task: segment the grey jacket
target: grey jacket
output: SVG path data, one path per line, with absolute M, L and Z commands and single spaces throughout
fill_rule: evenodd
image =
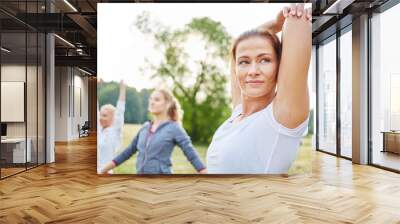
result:
M 190 138 L 182 127 L 176 122 L 172 121 L 168 121 L 161 124 L 154 133 L 150 133 L 151 124 L 150 122 L 146 122 L 128 147 L 124 151 L 114 158 L 113 162 L 118 165 L 124 162 L 137 152 L 138 152 L 136 166 L 137 174 L 171 174 L 171 155 L 175 145 L 178 145 L 182 150 L 187 158 L 195 168 L 198 172 L 199 171 L 205 168 L 192 144 Z

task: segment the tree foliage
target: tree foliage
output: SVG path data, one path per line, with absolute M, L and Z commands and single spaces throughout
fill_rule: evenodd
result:
M 155 40 L 155 46 L 163 56 L 162 61 L 158 64 L 149 64 L 148 69 L 142 69 L 143 75 L 150 75 L 154 79 L 160 79 L 165 81 L 165 83 L 173 83 L 169 87 L 180 102 L 184 111 L 183 125 L 191 137 L 193 141 L 203 143 L 209 143 L 218 126 L 228 117 L 230 112 L 227 88 L 228 76 L 224 70 L 228 72 L 228 58 L 231 38 L 222 24 L 207 17 L 195 18 L 189 23 L 181 29 L 172 29 L 150 19 L 149 13 L 144 13 L 136 18 L 136 27 L 144 34 Z M 204 57 L 195 59 L 191 58 L 185 47 L 192 37 L 199 37 L 203 41 L 194 43 L 202 46 L 204 51 L 203 53 Z M 191 64 L 196 66 L 188 66 Z

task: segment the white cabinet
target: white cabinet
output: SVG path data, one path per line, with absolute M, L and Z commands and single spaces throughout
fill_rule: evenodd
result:
M 32 146 L 32 142 L 30 138 L 27 138 L 27 147 L 25 152 L 25 138 L 9 138 L 7 139 L 2 139 L 1 142 L 2 145 L 7 145 L 7 147 L 11 147 L 12 149 L 12 162 L 15 163 L 20 163 L 31 162 L 32 160 L 32 155 L 31 150 Z

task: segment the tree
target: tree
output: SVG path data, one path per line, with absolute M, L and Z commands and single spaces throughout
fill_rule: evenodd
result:
M 170 87 L 173 93 L 179 100 L 184 111 L 183 124 L 194 142 L 209 143 L 216 129 L 229 115 L 230 111 L 227 93 L 227 75 L 228 59 L 231 38 L 221 23 L 214 21 L 207 17 L 199 18 L 195 18 L 182 29 L 173 30 L 157 22 L 151 21 L 148 13 L 143 13 L 136 18 L 136 27 L 144 34 L 154 38 L 155 42 L 155 47 L 162 53 L 163 58 L 160 64 L 156 65 L 149 63 L 148 69 L 141 69 L 144 74 L 150 73 L 152 79 L 160 79 L 167 83 L 173 83 Z M 186 48 L 188 43 L 193 38 L 202 39 L 195 44 L 202 44 L 204 53 L 203 56 L 196 59 L 191 58 Z M 195 66 L 189 66 L 191 64 Z

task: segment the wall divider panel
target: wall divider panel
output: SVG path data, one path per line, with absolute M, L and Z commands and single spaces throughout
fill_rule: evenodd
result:
M 6 6 L 15 6 L 16 2 L 6 1 L 0 3 L 0 35 L 0 44 L 1 48 L 0 63 L 0 89 L 2 102 L 0 108 L 4 118 L 0 117 L 2 129 L 2 137 L 0 147 L 0 179 L 5 178 L 45 163 L 45 127 L 45 96 L 46 92 L 45 83 L 45 75 L 46 53 L 45 49 L 46 41 L 44 33 L 16 18 L 15 14 L 24 16 L 28 13 L 41 13 L 45 12 L 45 0 L 38 1 L 18 1 L 15 13 L 8 13 L 1 7 Z M 14 119 L 6 119 L 8 114 L 23 114 L 22 118 Z M 23 101 L 22 106 L 15 109 L 19 101 Z M 15 88 L 6 88 L 7 85 L 14 85 Z M 17 88 L 21 84 L 23 88 Z M 11 98 L 14 100 L 6 100 Z
M 352 154 L 352 58 L 352 28 L 351 24 L 343 27 L 335 33 L 325 39 L 320 41 L 315 48 L 316 50 L 315 56 L 316 84 L 317 89 L 316 104 L 316 133 L 317 131 L 316 146 L 317 150 L 333 155 L 352 160 Z

